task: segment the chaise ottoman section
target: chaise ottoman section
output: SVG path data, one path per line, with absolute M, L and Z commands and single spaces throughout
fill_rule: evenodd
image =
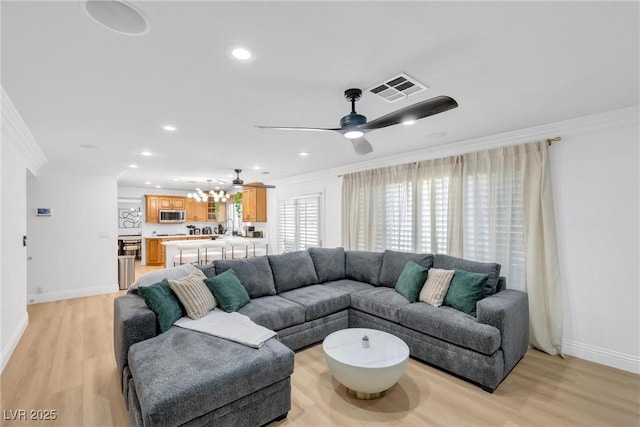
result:
M 221 425 L 237 416 L 236 411 L 251 411 L 252 424 L 264 424 L 286 414 L 290 408 L 290 377 L 294 368 L 294 353 L 275 339 L 269 339 L 259 350 L 230 341 L 193 331 L 174 327 L 157 337 L 131 346 L 128 357 L 132 378 L 129 389 L 130 407 L 135 408 L 144 426 L 179 426 L 187 423 L 196 425 L 200 424 L 197 420 L 206 420 L 206 425 Z

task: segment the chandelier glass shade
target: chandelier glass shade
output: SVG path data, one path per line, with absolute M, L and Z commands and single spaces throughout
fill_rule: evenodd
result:
M 215 202 L 226 202 L 230 196 L 229 194 L 222 190 L 216 191 L 210 189 L 211 181 L 210 179 L 206 181 L 209 183 L 209 191 L 204 191 L 198 188 L 197 187 L 194 193 L 188 193 L 186 197 L 195 199 L 198 202 L 208 202 L 210 198 Z

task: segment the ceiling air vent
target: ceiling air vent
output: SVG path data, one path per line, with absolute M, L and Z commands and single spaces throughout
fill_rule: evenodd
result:
M 373 88 L 369 89 L 370 92 L 383 98 L 391 103 L 407 98 L 407 97 L 428 89 L 428 87 L 414 79 L 403 73 L 400 73 L 384 82 L 376 85 Z

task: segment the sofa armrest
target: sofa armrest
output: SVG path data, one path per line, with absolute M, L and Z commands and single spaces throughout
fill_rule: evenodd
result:
M 504 370 L 504 376 L 506 376 L 527 351 L 529 344 L 529 315 L 528 296 L 525 292 L 509 289 L 505 289 L 481 300 L 477 304 L 477 318 L 478 322 L 491 325 L 499 329 L 501 333 L 501 346 L 505 365 Z
M 133 294 L 129 294 L 118 297 L 114 300 L 114 351 L 119 375 L 122 376 L 124 368 L 127 364 L 128 351 L 131 345 L 136 343 L 157 336 L 156 318 L 155 313 L 149 309 L 142 297 Z

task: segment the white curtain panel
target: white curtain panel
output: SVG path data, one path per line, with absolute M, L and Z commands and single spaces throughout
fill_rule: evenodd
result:
M 545 142 L 527 144 L 353 173 L 344 176 L 342 198 L 343 245 L 346 249 L 380 251 L 387 249 L 428 253 L 442 253 L 483 262 L 499 262 L 502 266 L 501 274 L 507 277 L 509 288 L 524 290 L 529 294 L 531 325 L 531 345 L 551 354 L 561 353 L 562 324 L 555 228 L 547 146 Z

